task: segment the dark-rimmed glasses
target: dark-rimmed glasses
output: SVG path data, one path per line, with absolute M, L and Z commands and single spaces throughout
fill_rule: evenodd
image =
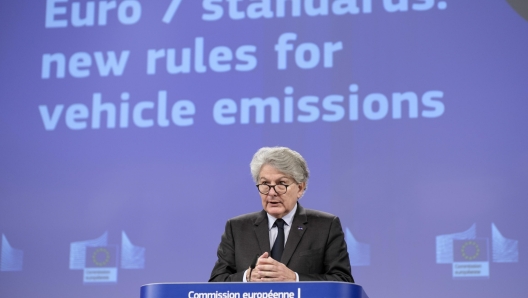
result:
M 261 194 L 267 195 L 269 192 L 272 187 L 276 193 L 280 195 L 285 194 L 289 185 L 281 184 L 276 185 L 264 184 L 257 184 L 256 186 L 258 190 Z

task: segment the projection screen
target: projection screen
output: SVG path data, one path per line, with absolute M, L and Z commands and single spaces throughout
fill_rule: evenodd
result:
M 528 174 L 528 8 L 523 1 L 429 0 L 133 0 L 101 1 L 44 0 L 0 2 L 0 132 L 2 143 L 0 147 L 0 297 L 138 297 L 140 285 L 156 282 L 206 282 L 216 259 L 216 251 L 227 219 L 263 208 L 248 167 L 254 152 L 264 146 L 287 146 L 299 152 L 306 158 L 311 174 L 306 194 L 299 202 L 304 207 L 332 213 L 341 219 L 355 280 L 372 297 L 522 297 L 528 292 L 527 246 Z

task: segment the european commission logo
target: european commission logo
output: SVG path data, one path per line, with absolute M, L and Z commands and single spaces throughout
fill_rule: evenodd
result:
M 365 243 L 358 242 L 347 227 L 345 230 L 345 241 L 347 244 L 347 250 L 349 254 L 350 262 L 351 266 L 370 266 L 370 245 Z
M 13 248 L 4 234 L 2 234 L 0 253 L 0 271 L 6 272 L 13 271 L 22 271 L 23 265 L 23 251 L 19 249 Z
M 466 231 L 452 234 L 440 235 L 436 237 L 436 262 L 439 264 L 452 264 L 452 276 L 457 279 L 472 278 L 490 278 L 490 262 L 501 263 L 514 263 L 518 262 L 518 241 L 505 238 L 500 232 L 493 222 L 491 225 L 491 246 L 488 238 L 476 238 L 476 224 L 474 224 Z
M 70 270 L 83 270 L 83 282 L 86 284 L 101 283 L 117 283 L 118 277 L 118 268 L 125 269 L 143 269 L 145 264 L 145 247 L 134 246 L 124 231 L 122 231 L 122 236 L 121 247 L 108 244 L 108 231 L 98 238 L 91 240 L 72 242 L 70 245 Z

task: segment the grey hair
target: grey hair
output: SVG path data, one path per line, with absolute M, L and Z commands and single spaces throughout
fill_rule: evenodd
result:
M 250 165 L 251 172 L 254 182 L 258 183 L 259 176 L 262 166 L 267 164 L 272 166 L 278 170 L 294 179 L 296 183 L 308 182 L 309 176 L 309 170 L 305 159 L 297 152 L 286 147 L 262 147 L 254 155 Z

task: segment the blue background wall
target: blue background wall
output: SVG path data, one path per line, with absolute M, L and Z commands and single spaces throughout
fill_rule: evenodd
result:
M 527 10 L 513 8 L 507 1 L 369 0 L 287 1 L 282 14 L 280 1 L 68 1 L 3 1 L 0 5 L 0 231 L 2 235 L 0 265 L 0 297 L 135 297 L 141 284 L 166 281 L 189 282 L 207 281 L 216 258 L 216 250 L 226 219 L 262 208 L 249 172 L 249 160 L 260 146 L 289 146 L 307 159 L 312 175 L 306 195 L 300 201 L 303 206 L 339 215 L 347 236 L 354 277 L 372 297 L 520 297 L 528 291 L 526 262 L 528 177 L 528 22 L 522 16 Z

